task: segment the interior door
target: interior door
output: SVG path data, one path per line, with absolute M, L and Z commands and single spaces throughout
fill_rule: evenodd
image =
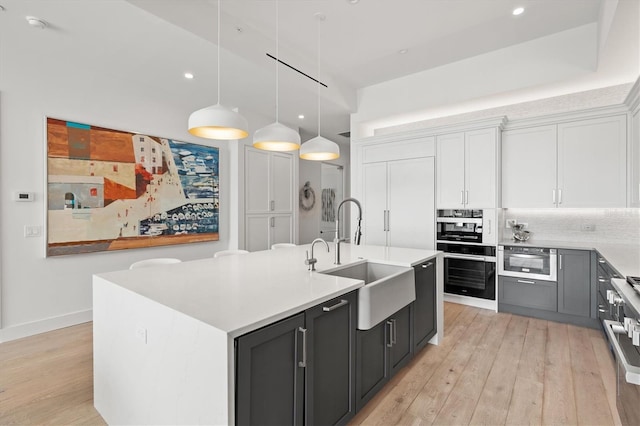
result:
M 388 162 L 388 175 L 389 245 L 395 247 L 415 248 L 435 250 L 435 189 L 434 176 L 435 162 L 433 156 L 413 159 Z
M 387 241 L 387 235 L 384 224 L 384 216 L 387 209 L 387 163 L 381 162 L 379 163 L 371 163 L 363 165 L 363 182 L 364 200 L 362 200 L 363 206 L 363 238 L 365 243 L 371 245 L 386 245 Z

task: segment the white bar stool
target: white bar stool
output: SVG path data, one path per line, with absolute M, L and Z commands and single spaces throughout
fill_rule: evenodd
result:
M 129 269 L 134 269 L 154 266 L 159 265 L 179 263 L 183 262 L 179 259 L 175 258 L 150 258 L 152 259 L 147 259 L 135 262 L 130 265 Z

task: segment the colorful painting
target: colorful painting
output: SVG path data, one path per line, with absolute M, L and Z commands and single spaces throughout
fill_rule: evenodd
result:
M 218 240 L 219 236 L 219 152 L 217 148 L 136 133 L 115 130 L 51 118 L 47 118 L 48 214 L 47 239 L 47 255 L 51 256 Z

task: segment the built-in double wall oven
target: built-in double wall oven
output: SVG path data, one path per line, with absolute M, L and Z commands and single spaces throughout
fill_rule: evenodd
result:
M 483 244 L 483 230 L 485 226 L 485 220 L 482 210 L 438 210 L 436 219 L 437 229 L 437 249 L 444 252 L 444 289 L 446 293 L 482 298 L 495 301 L 496 253 L 495 246 Z

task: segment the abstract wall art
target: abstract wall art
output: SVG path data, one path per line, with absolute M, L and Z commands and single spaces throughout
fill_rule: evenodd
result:
M 47 255 L 52 256 L 219 240 L 219 149 L 155 136 L 104 128 L 75 122 L 46 118 L 47 146 Z

